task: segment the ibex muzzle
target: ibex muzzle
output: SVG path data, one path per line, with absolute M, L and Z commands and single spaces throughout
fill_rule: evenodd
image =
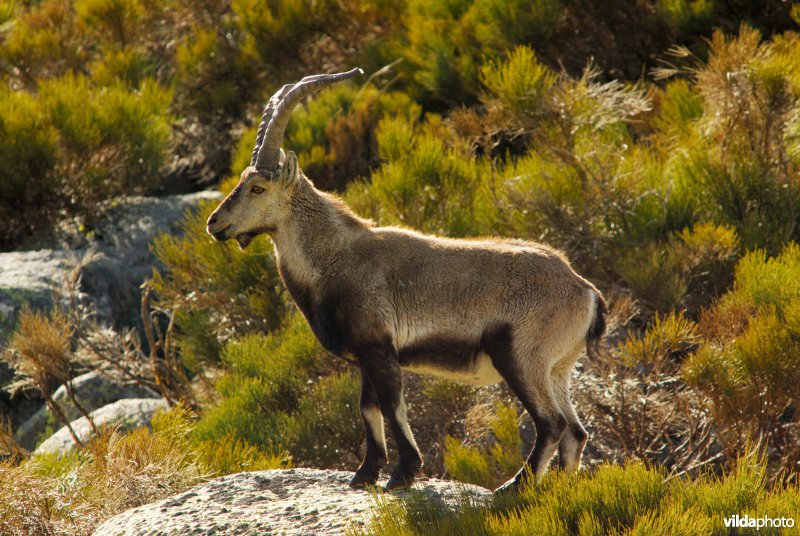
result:
M 350 485 L 358 487 L 375 484 L 387 457 L 384 429 L 385 418 L 397 443 L 400 460 L 387 485 L 388 490 L 410 486 L 422 465 L 422 458 L 407 421 L 402 369 L 479 385 L 506 381 L 533 419 L 537 431 L 536 444 L 522 469 L 502 489 L 515 488 L 528 474 L 543 475 L 557 450 L 561 468 L 577 468 L 587 436 L 570 401 L 569 388 L 573 365 L 584 350 L 594 351 L 605 329 L 605 303 L 598 289 L 574 272 L 563 254 L 545 245 L 517 240 L 459 240 L 425 235 L 403 228 L 377 227 L 353 214 L 340 199 L 317 190 L 298 168 L 295 153 L 282 154 L 280 144 L 289 115 L 301 97 L 330 83 L 357 75 L 360 69 L 344 73 L 308 77 L 294 85 L 286 85 L 271 98 L 264 112 L 250 166 L 243 171 L 240 182 L 208 220 L 208 232 L 218 240 L 236 239 L 243 249 L 261 232 L 271 235 L 282 280 L 322 346 L 335 355 L 347 357 L 359 364 L 362 378 L 360 408 L 366 432 L 365 456 Z

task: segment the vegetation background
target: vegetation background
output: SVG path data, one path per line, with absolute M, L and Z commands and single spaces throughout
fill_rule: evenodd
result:
M 581 533 L 725 533 L 723 518 L 735 514 L 800 517 L 800 38 L 800 4 L 775 0 L 404 0 L 188 0 L 0 0 L 0 244 L 5 251 L 35 243 L 65 217 L 78 218 L 86 228 L 120 195 L 178 193 L 216 186 L 227 192 L 248 160 L 263 102 L 283 83 L 313 73 L 363 66 L 369 78 L 329 89 L 295 112 L 284 142 L 319 188 L 338 191 L 361 216 L 449 236 L 500 235 L 540 240 L 565 250 L 574 266 L 604 290 L 611 303 L 610 329 L 599 359 L 581 362 L 572 390 L 591 435 L 584 465 L 591 469 L 579 475 L 553 474 L 516 497 L 446 508 L 417 500 L 379 505 L 370 532 L 470 534 Z M 0 533 L 83 534 L 117 511 L 176 492 L 215 474 L 289 465 L 355 469 L 364 435 L 357 409 L 358 383 L 353 371 L 321 350 L 279 282 L 268 237 L 260 238 L 244 253 L 209 239 L 203 229 L 211 204 L 184 216 L 182 235 L 163 235 L 151 245 L 162 264 L 150 280 L 154 322 L 170 320 L 170 340 L 110 332 L 73 307 L 23 313 L 4 353 L 22 379 L 44 390 L 90 368 L 135 369 L 139 380 L 159 386 L 176 407 L 147 429 L 125 435 L 109 431 L 67 458 L 28 456 L 2 435 L 7 459 L 0 467 Z M 534 436 L 530 422 L 504 387 L 476 389 L 409 376 L 410 415 L 430 474 L 494 487 L 517 469 Z M 153 357 L 151 368 L 135 365 L 136 348 Z

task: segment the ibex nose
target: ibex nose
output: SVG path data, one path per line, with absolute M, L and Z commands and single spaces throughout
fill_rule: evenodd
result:
M 217 213 L 215 210 L 208 219 L 206 228 L 207 232 L 217 238 L 217 236 L 221 231 Z

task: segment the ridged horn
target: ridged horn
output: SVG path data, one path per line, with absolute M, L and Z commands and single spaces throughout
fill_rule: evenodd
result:
M 286 84 L 269 99 L 264 109 L 258 129 L 255 145 L 251 157 L 250 166 L 255 166 L 259 150 L 263 142 L 267 127 L 276 109 L 284 95 L 295 85 L 293 84 Z
M 265 132 L 261 138 L 263 142 L 259 144 L 257 138 L 257 148 L 254 152 L 255 161 L 254 165 L 258 170 L 271 172 L 278 168 L 280 156 L 280 149 L 285 129 L 292 111 L 304 97 L 334 83 L 351 78 L 364 72 L 359 67 L 349 71 L 340 73 L 308 76 L 292 86 L 285 93 L 286 85 L 276 95 L 281 94 L 282 98 L 273 106 Z M 270 104 L 268 103 L 264 116 L 266 118 Z M 261 132 L 261 125 L 258 131 Z M 262 117 L 262 125 L 264 121 Z

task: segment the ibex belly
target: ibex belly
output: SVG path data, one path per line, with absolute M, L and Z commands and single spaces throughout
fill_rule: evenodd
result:
M 455 337 L 435 336 L 428 336 L 399 348 L 398 355 L 402 368 L 411 372 L 433 376 L 475 386 L 491 385 L 502 381 L 502 377 L 494 367 L 490 357 L 481 346 L 480 342 L 470 342 Z
M 432 376 L 464 384 L 476 386 L 483 386 L 495 384 L 501 382 L 502 378 L 492 364 L 490 357 L 486 353 L 481 353 L 476 358 L 472 366 L 465 369 L 458 369 L 438 367 L 436 363 L 416 363 L 402 366 L 403 369 L 414 373 Z

